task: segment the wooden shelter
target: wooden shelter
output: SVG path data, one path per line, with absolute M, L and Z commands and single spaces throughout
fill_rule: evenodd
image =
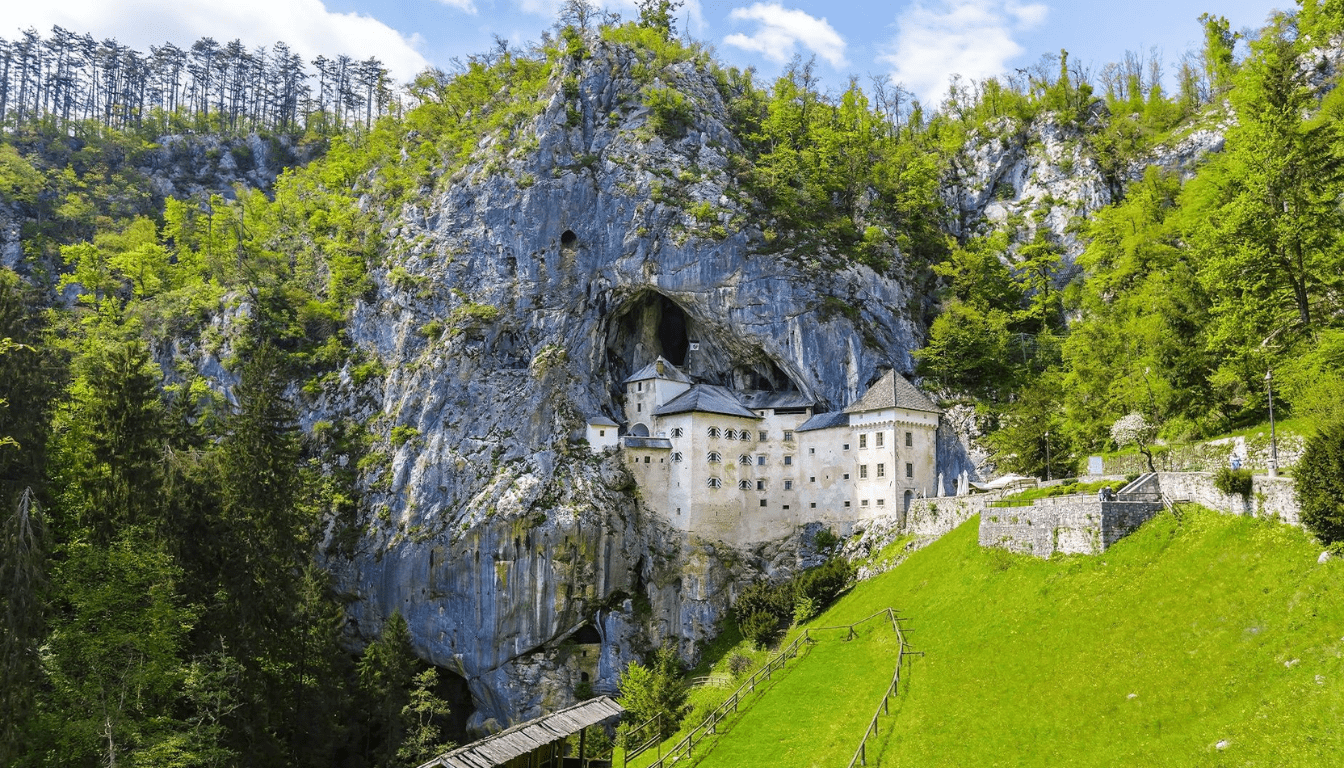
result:
M 611 765 L 608 761 L 592 760 L 586 754 L 586 734 L 589 727 L 620 716 L 625 711 L 615 700 L 605 696 L 600 696 L 507 729 L 439 756 L 423 764 L 420 768 L 597 768 Z M 575 733 L 580 735 L 579 756 L 564 757 L 566 739 Z

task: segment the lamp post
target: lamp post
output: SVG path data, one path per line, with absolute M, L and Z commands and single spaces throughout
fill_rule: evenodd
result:
M 1267 385 L 1271 434 L 1270 456 L 1268 472 L 1270 477 L 1277 477 L 1278 473 L 1275 423 L 1274 419 L 1272 387 L 1272 369 L 1267 371 L 1264 379 Z
M 1050 454 L 1049 432 L 1047 429 L 1044 434 L 1046 451 L 1047 467 L 1047 481 L 1052 480 L 1052 472 Z

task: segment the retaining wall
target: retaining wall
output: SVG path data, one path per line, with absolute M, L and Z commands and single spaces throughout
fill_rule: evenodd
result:
M 1249 497 L 1224 494 L 1214 486 L 1212 472 L 1160 472 L 1158 476 L 1163 493 L 1168 499 L 1178 502 L 1192 502 L 1225 513 L 1263 517 L 1275 517 L 1294 525 L 1300 525 L 1300 510 L 1296 497 L 1294 480 L 1289 477 L 1272 478 L 1265 475 L 1253 476 L 1252 491 Z
M 988 507 L 982 512 L 979 534 L 980 546 L 1003 548 L 1047 558 L 1056 552 L 1067 554 L 1099 554 L 1162 510 L 1162 503 L 1139 501 L 1100 501 L 1094 497 L 1081 495 L 1040 499 L 1030 505 L 1006 507 Z

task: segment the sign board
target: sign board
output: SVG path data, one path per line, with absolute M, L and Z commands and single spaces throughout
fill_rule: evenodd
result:
M 1088 459 L 1088 474 L 1093 475 L 1104 475 L 1104 464 L 1103 457 L 1099 456 L 1090 456 Z

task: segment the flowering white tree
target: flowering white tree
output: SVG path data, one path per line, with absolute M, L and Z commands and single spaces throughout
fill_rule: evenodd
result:
M 1147 419 L 1139 412 L 1131 412 L 1114 423 L 1111 428 L 1111 437 L 1120 448 L 1133 443 L 1144 456 L 1150 472 L 1155 472 L 1151 446 L 1157 434 L 1157 427 L 1149 423 Z

